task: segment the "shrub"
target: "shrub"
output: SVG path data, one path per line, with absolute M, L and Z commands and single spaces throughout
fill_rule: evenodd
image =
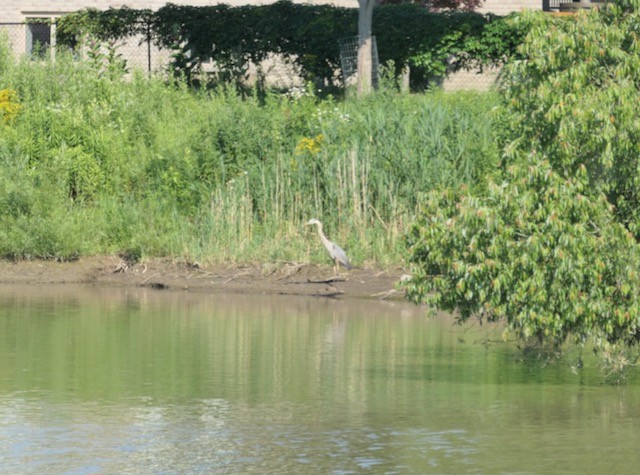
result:
M 409 244 L 415 272 L 407 290 L 412 301 L 423 301 L 449 311 L 458 310 L 461 322 L 477 316 L 481 319 L 504 322 L 509 333 L 522 340 L 540 344 L 548 343 L 558 347 L 569 338 L 581 344 L 589 340 L 599 349 L 610 343 L 636 344 L 640 335 L 640 249 L 632 235 L 614 219 L 611 207 L 604 196 L 594 196 L 590 193 L 585 167 L 569 178 L 563 178 L 553 171 L 549 163 L 535 159 L 528 163 L 510 167 L 503 182 L 492 183 L 486 196 L 476 197 L 463 190 L 431 193 L 409 235 Z
M 640 28 L 640 2 L 636 0 L 620 0 L 565 21 L 538 19 L 522 46 L 521 52 L 525 58 L 506 67 L 504 73 L 504 122 L 507 126 L 506 135 L 508 156 L 515 161 L 521 152 L 535 151 L 547 158 L 556 172 L 568 177 L 581 165 L 585 165 L 594 194 L 604 193 L 615 208 L 616 217 L 640 238 L 640 123 L 636 114 L 640 106 L 640 79 L 636 73 L 640 68 L 640 52 L 636 36 Z
M 9 122 L 15 118 L 18 114 L 20 112 L 21 106 L 18 100 L 16 91 L 12 89 L 2 89 L 0 92 L 0 116 L 5 123 Z
M 640 25 L 640 1 L 624 0 L 561 21 L 536 14 L 525 19 L 532 27 L 520 51 L 522 58 L 506 67 L 503 73 L 503 106 L 498 110 L 505 146 L 504 161 L 485 193 L 451 190 L 430 193 L 408 239 L 415 274 L 407 286 L 410 299 L 425 301 L 445 310 L 457 310 L 462 321 L 474 317 L 503 322 L 508 332 L 523 341 L 557 347 L 568 341 L 593 344 L 608 364 L 619 369 L 632 362 L 622 354 L 626 349 L 638 347 L 640 314 L 640 251 L 637 240 L 640 235 L 640 159 L 639 84 L 636 72 L 640 65 L 640 52 L 636 38 Z

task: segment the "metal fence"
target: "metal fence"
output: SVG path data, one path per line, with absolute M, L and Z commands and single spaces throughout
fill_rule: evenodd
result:
M 353 36 L 339 40 L 342 75 L 345 87 L 354 84 L 356 79 L 357 63 L 359 40 L 359 36 Z M 378 86 L 379 78 L 378 74 L 379 70 L 379 63 L 376 37 L 372 36 L 371 58 L 372 68 L 372 86 L 376 89 Z
M 582 9 L 596 8 L 607 2 L 607 0 L 542 0 L 542 7 L 543 11 L 554 12 L 575 12 Z
M 558 11 L 559 9 L 560 1 L 562 0 L 543 0 L 542 3 L 542 7 L 543 11 Z
M 26 52 L 26 25 L 22 23 L 0 23 L 0 38 L 5 38 L 10 49 L 15 52 Z
M 170 53 L 166 50 L 162 50 L 153 45 L 149 35 L 137 35 L 116 43 L 114 47 L 119 57 L 125 61 L 128 69 L 140 69 L 150 72 L 165 70 L 170 59 Z

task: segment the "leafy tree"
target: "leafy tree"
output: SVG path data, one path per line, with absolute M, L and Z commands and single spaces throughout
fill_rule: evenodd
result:
M 431 303 L 439 308 L 457 312 L 462 322 L 472 317 L 505 323 L 507 332 L 524 341 L 558 347 L 568 340 L 580 343 L 591 342 L 605 357 L 627 348 L 636 348 L 640 335 L 640 249 L 637 241 L 640 234 L 640 121 L 636 118 L 640 104 L 638 70 L 640 66 L 640 0 L 621 0 L 603 8 L 560 20 L 539 14 L 523 17 L 531 29 L 520 50 L 521 59 L 507 66 L 503 73 L 503 106 L 499 111 L 505 148 L 502 167 L 490 181 L 485 195 L 475 195 L 462 189 L 429 194 L 408 239 L 415 274 L 408 285 L 408 296 L 415 301 Z
M 503 111 L 510 160 L 522 152 L 538 151 L 547 157 L 555 171 L 568 177 L 580 164 L 586 167 L 593 192 L 603 192 L 614 206 L 617 218 L 631 230 L 636 237 L 640 237 L 640 123 L 637 118 L 640 107 L 640 77 L 637 73 L 640 68 L 640 0 L 619 0 L 601 8 L 563 20 L 550 20 L 539 15 L 531 19 L 533 26 L 520 51 L 526 60 L 514 62 L 503 71 L 505 107 Z
M 529 163 L 521 163 L 507 169 L 503 181 L 490 183 L 486 197 L 473 196 L 464 190 L 433 191 L 426 199 L 422 213 L 411 229 L 408 240 L 415 271 L 407 290 L 411 300 L 428 303 L 445 310 L 459 312 L 460 320 L 465 321 L 472 317 L 506 323 L 508 333 L 531 343 L 549 343 L 557 347 L 570 338 L 579 343 L 592 339 L 600 347 L 609 343 L 635 344 L 640 336 L 640 249 L 632 235 L 614 219 L 611 206 L 603 195 L 592 196 L 586 170 L 583 166 L 571 178 L 563 178 L 553 170 L 548 162 L 530 156 Z
M 359 95 L 368 94 L 372 89 L 372 33 L 373 13 L 374 7 L 379 0 L 358 0 L 359 5 L 358 24 L 358 43 L 357 66 L 357 89 Z M 392 1 L 388 3 L 421 3 L 436 11 L 461 9 L 471 11 L 481 4 L 483 0 L 432 0 L 428 2 L 410 2 Z M 385 0 L 380 0 L 381 4 L 387 3 Z

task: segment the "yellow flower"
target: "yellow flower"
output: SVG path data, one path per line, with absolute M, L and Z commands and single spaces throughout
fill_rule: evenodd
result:
M 312 138 L 302 138 L 296 146 L 295 151 L 296 154 L 302 154 L 306 152 L 312 155 L 314 155 L 320 152 L 324 138 L 322 134 L 318 134 L 318 135 Z
M 5 122 L 9 122 L 18 114 L 22 107 L 18 101 L 17 94 L 15 90 L 11 89 L 2 89 L 0 92 L 0 115 Z

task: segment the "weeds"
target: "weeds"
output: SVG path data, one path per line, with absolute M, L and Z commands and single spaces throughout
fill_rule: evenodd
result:
M 0 256 L 66 258 L 89 254 L 133 252 L 141 256 L 184 256 L 197 261 L 326 261 L 323 253 L 304 232 L 302 223 L 312 217 L 322 219 L 330 236 L 343 245 L 355 263 L 393 264 L 403 262 L 402 236 L 417 207 L 419 195 L 437 186 L 463 182 L 473 186 L 480 185 L 487 170 L 494 166 L 498 155 L 487 116 L 495 101 L 491 94 L 419 95 L 377 94 L 363 100 L 318 99 L 313 93 L 297 94 L 240 95 L 232 86 L 194 92 L 178 81 L 131 72 L 125 80 L 116 75 L 96 74 L 94 64 L 59 55 L 55 63 L 2 59 L 0 89 L 11 90 L 11 98 L 21 98 L 19 111 L 0 133 Z

